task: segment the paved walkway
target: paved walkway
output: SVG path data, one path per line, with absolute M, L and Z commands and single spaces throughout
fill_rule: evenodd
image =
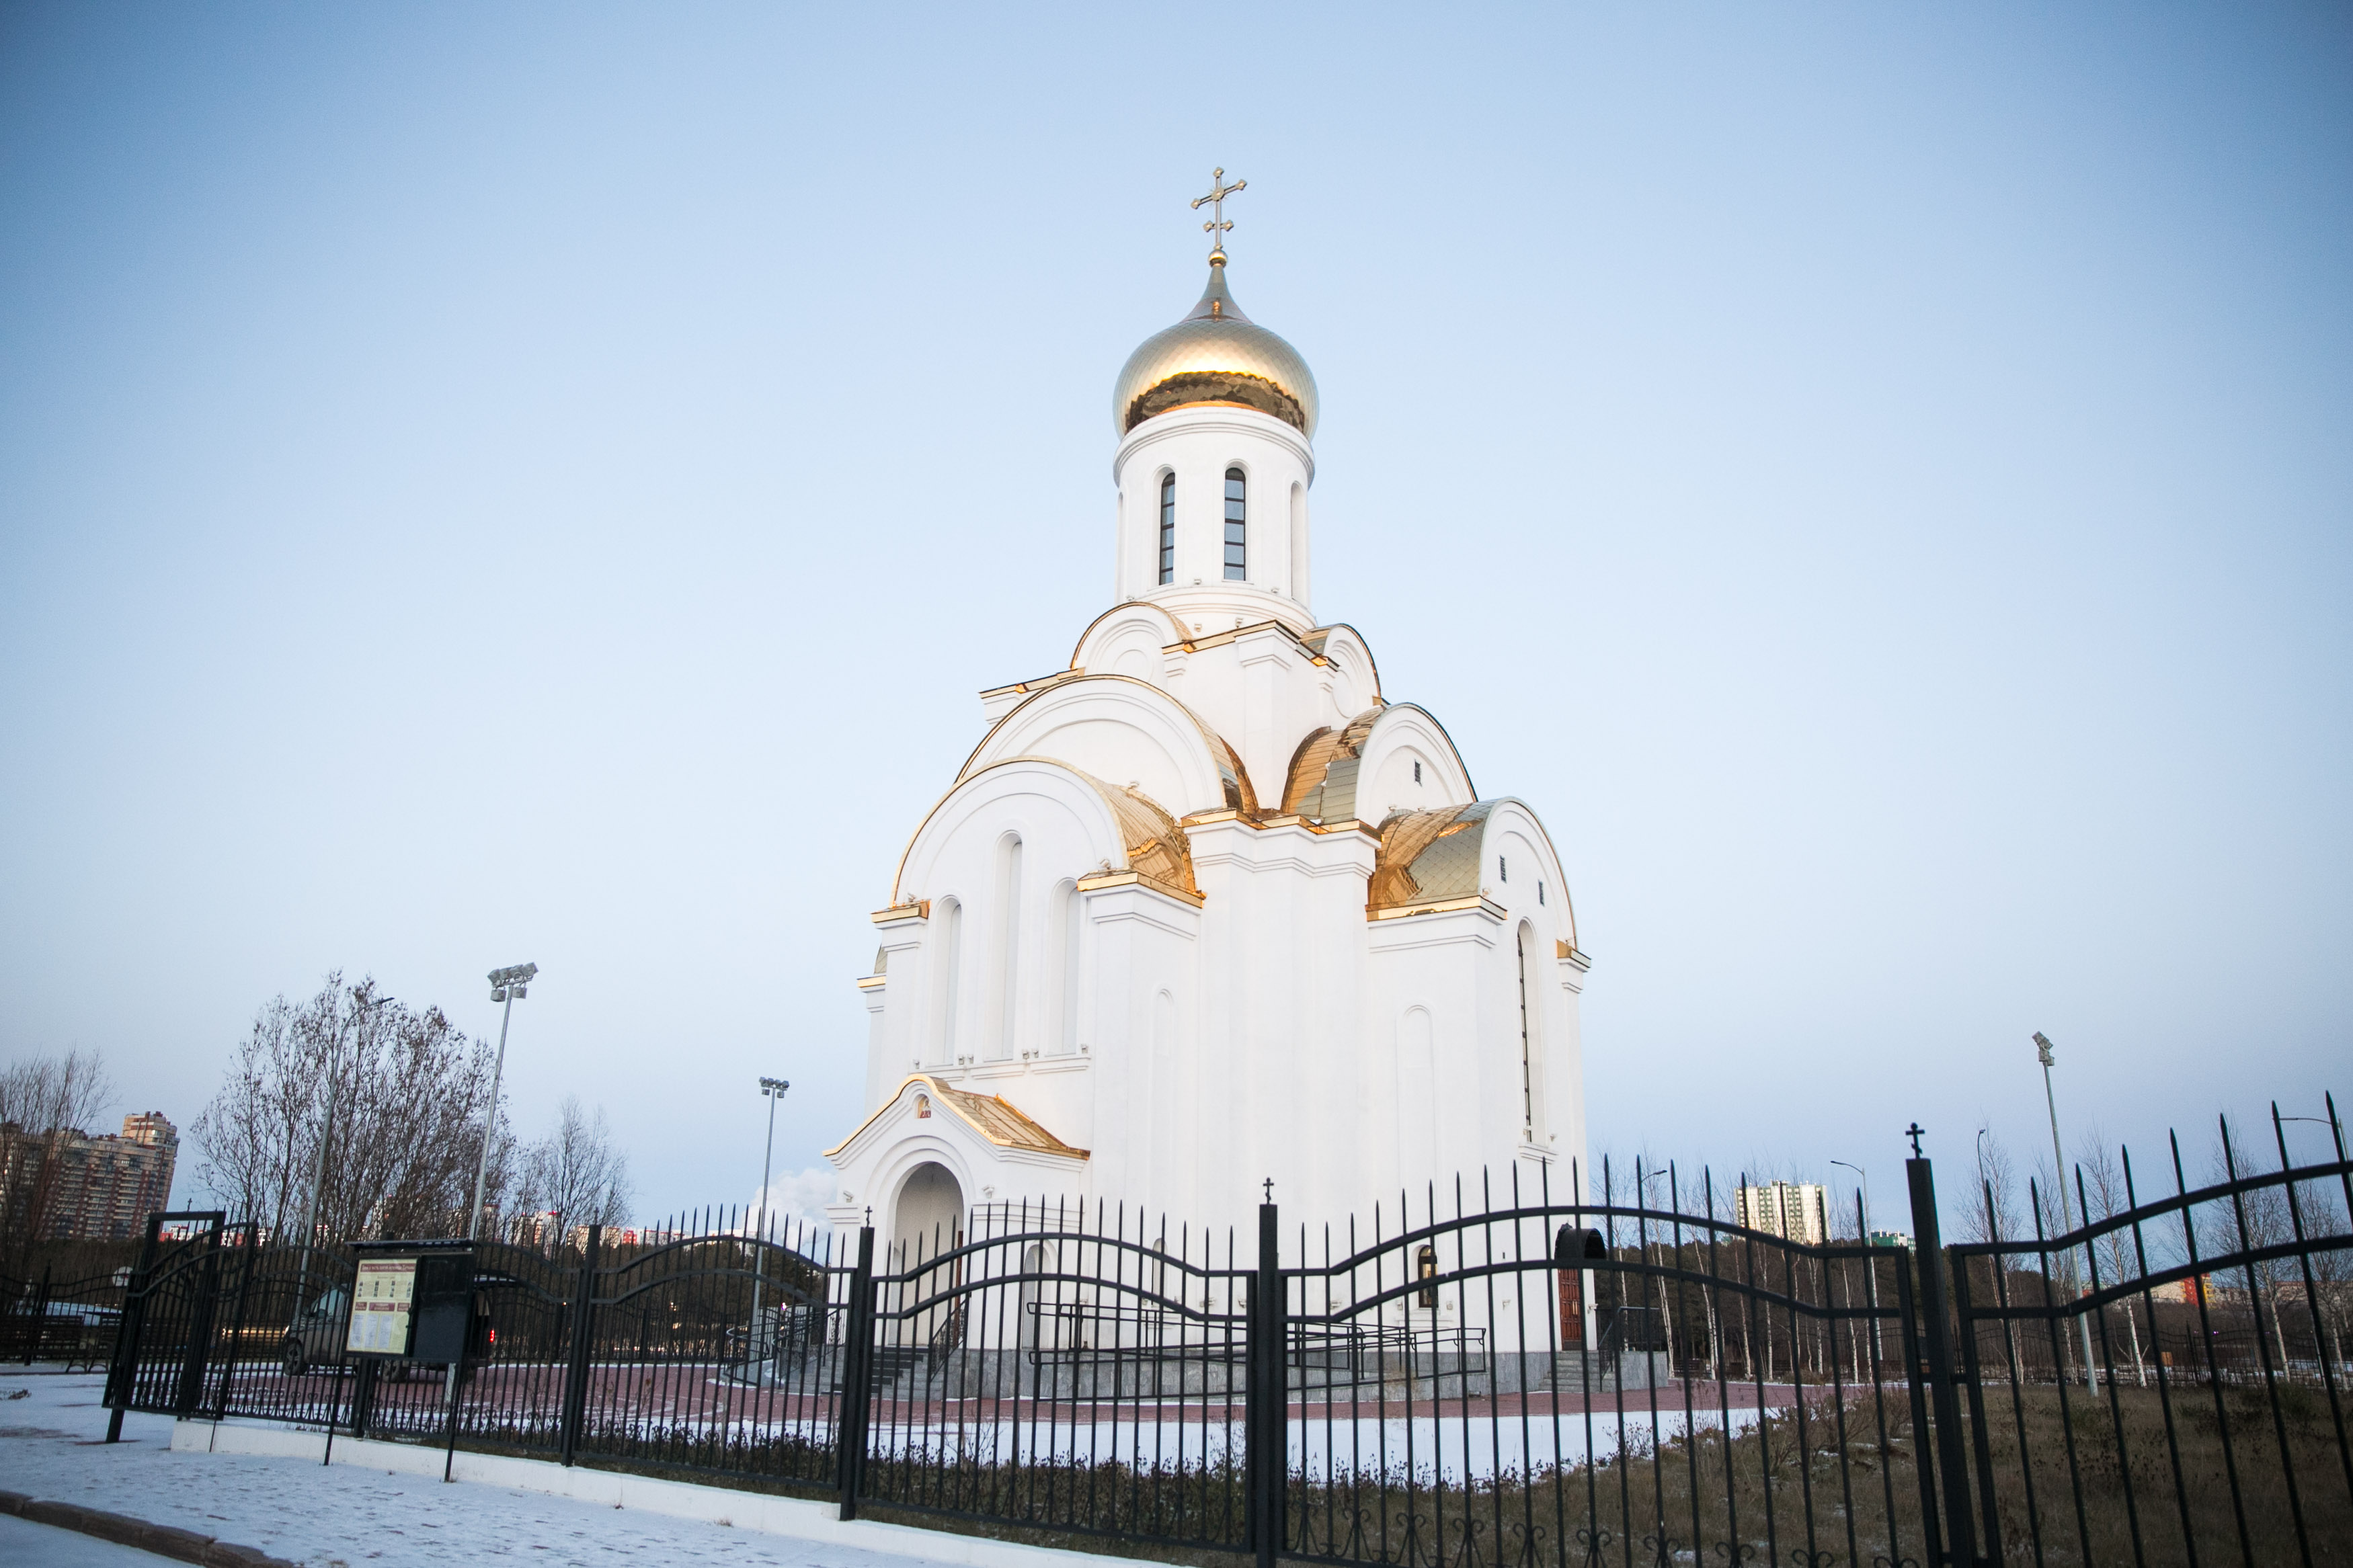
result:
M 82 1504 L 215 1536 L 317 1568 L 407 1568 L 504 1561 L 541 1565 L 719 1564 L 772 1568 L 912 1568 L 929 1560 L 809 1542 L 496 1487 L 440 1484 L 437 1479 L 281 1458 L 169 1452 L 173 1423 L 165 1417 L 131 1414 L 121 1444 L 105 1446 L 101 1376 L 19 1373 L 0 1367 L 0 1486 L 43 1499 Z M 1 1518 L 0 1561 L 121 1568 L 165 1561 L 147 1553 L 21 1521 Z M 17 1551 L 18 1540 L 35 1544 L 37 1555 Z
M 0 1563 L 50 1568 L 154 1568 L 172 1560 L 80 1533 L 0 1514 Z

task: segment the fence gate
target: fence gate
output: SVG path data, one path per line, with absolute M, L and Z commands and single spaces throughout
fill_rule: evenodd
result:
M 139 1262 L 125 1294 L 122 1320 L 104 1398 L 112 1410 L 107 1441 L 119 1441 L 124 1410 L 134 1407 L 191 1416 L 202 1406 L 220 1296 L 224 1212 L 150 1215 Z M 193 1233 L 166 1244 L 162 1235 L 166 1220 Z

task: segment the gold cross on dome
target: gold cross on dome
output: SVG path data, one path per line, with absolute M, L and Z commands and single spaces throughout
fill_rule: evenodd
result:
M 1204 224 L 1204 230 L 1213 236 L 1212 261 L 1223 261 L 1222 235 L 1232 228 L 1233 223 L 1222 217 L 1222 205 L 1224 198 L 1246 189 L 1246 181 L 1238 179 L 1229 185 L 1223 184 L 1223 168 L 1217 168 L 1213 171 L 1212 190 L 1190 204 L 1195 210 L 1205 205 L 1212 205 L 1213 218 Z

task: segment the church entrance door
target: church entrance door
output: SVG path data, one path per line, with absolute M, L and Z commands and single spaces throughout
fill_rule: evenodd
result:
M 923 1269 L 922 1265 L 963 1245 L 965 1226 L 964 1194 L 955 1173 L 938 1162 L 927 1162 L 914 1168 L 902 1185 L 895 1206 L 893 1258 L 889 1272 L 900 1273 L 919 1270 L 903 1289 L 902 1308 L 954 1289 L 962 1269 Z M 927 1345 L 948 1326 L 952 1313 L 945 1304 L 901 1321 L 906 1342 Z

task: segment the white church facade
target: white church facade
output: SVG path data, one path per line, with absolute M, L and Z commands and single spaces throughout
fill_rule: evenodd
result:
M 907 846 L 881 910 L 873 973 L 859 981 L 869 1019 L 863 1121 L 833 1150 L 837 1226 L 875 1224 L 884 1243 L 961 1233 L 976 1209 L 1098 1200 L 1193 1227 L 1244 1226 L 1270 1179 L 1288 1219 L 1340 1220 L 1438 1185 L 1449 1209 L 1456 1176 L 1567 1192 L 1569 1160 L 1585 1152 L 1578 998 L 1586 969 L 1561 861 L 1535 810 L 1510 795 L 1482 796 L 1438 718 L 1385 692 L 1367 639 L 1312 610 L 1310 528 L 1317 387 L 1298 353 L 1235 307 L 1220 244 L 1196 309 L 1135 349 L 1114 386 L 1114 604 L 1081 632 L 1063 668 L 981 693 L 986 731 Z

